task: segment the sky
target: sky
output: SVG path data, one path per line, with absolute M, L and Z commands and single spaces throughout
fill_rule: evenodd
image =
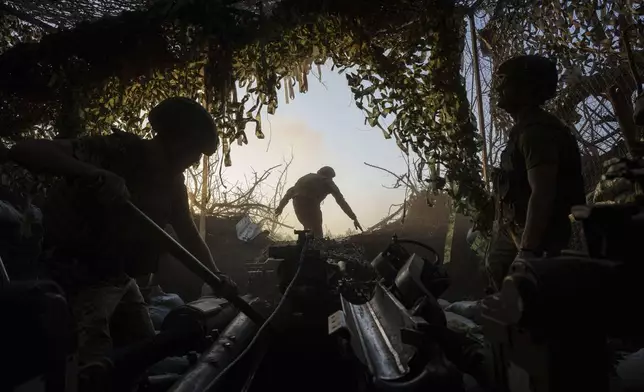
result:
M 390 186 L 396 181 L 391 175 L 365 165 L 364 162 L 377 165 L 397 173 L 407 173 L 407 166 L 394 140 L 384 138 L 382 131 L 365 124 L 362 112 L 356 107 L 345 77 L 331 70 L 330 63 L 322 67 L 322 84 L 313 77 L 309 77 L 309 91 L 302 95 L 296 90 L 296 98 L 286 105 L 283 91 L 280 95 L 280 103 L 275 115 L 264 114 L 262 128 L 266 137 L 262 140 L 255 138 L 254 129 L 248 133 L 248 145 L 240 146 L 233 144 L 231 155 L 233 165 L 224 171 L 224 177 L 228 182 L 245 181 L 244 176 L 252 175 L 253 170 L 260 172 L 270 167 L 281 164 L 293 155 L 293 160 L 288 172 L 287 187 L 292 186 L 299 177 L 318 170 L 321 166 L 332 166 L 336 172 L 335 181 L 364 228 L 377 223 L 386 216 L 391 205 L 401 203 L 404 199 L 405 189 L 387 189 L 383 186 Z M 323 203 L 322 208 L 325 229 L 336 235 L 341 235 L 353 228 L 352 222 L 342 211 L 330 195 Z M 290 204 L 284 209 L 285 223 L 297 228 L 301 228 Z M 276 183 L 278 172 L 266 181 L 270 184 Z

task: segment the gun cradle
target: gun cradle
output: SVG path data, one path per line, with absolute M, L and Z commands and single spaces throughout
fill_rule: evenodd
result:
M 417 352 L 417 348 L 412 345 L 403 343 L 403 330 L 407 329 L 420 332 L 428 324 L 423 319 L 411 316 L 401 303 L 385 288 L 379 284 L 372 300 L 362 305 L 351 304 L 345 298 L 341 299 L 343 308 L 329 317 L 329 333 L 348 336 L 354 353 L 364 365 L 368 367 L 370 373 L 378 379 L 391 381 L 400 380 L 406 377 L 410 371 L 409 362 Z
M 431 292 L 431 283 L 422 278 L 430 275 L 422 273 L 428 270 L 425 260 L 415 255 L 409 255 L 405 263 L 398 263 L 397 274 L 376 285 L 372 298 L 364 304 L 354 304 L 341 295 L 341 309 L 329 317 L 329 334 L 341 340 L 348 341 L 352 353 L 364 366 L 377 388 L 389 391 L 404 389 L 413 391 L 439 387 L 441 391 L 463 391 L 462 375 L 451 362 L 445 358 L 440 341 L 444 336 L 445 318 Z M 382 268 L 383 259 L 380 254 L 374 261 Z M 386 285 L 386 281 L 392 282 L 390 289 Z
M 267 390 L 325 392 L 422 391 L 463 392 L 463 375 L 452 362 L 459 355 L 453 356 L 447 344 L 445 317 L 435 298 L 447 287 L 449 281 L 440 264 L 431 262 L 399 249 L 389 249 L 370 264 L 358 261 L 345 261 L 299 243 L 295 246 L 273 247 L 269 252 L 269 260 L 261 265 L 273 271 L 283 294 L 270 325 L 270 331 L 257 336 L 258 327 L 225 301 L 206 297 L 172 311 L 163 323 L 162 332 L 153 339 L 119 357 L 110 357 L 111 367 L 93 377 L 102 385 L 107 378 L 116 378 L 123 387 L 110 390 L 125 390 L 146 367 L 169 355 L 182 355 L 192 350 L 203 353 L 180 379 L 149 377 L 144 385 L 148 390 L 179 391 L 230 391 L 263 392 Z M 393 266 L 387 279 L 375 272 L 385 270 L 387 262 Z M 260 303 L 247 296 L 248 303 Z M 251 339 L 256 342 L 249 348 Z

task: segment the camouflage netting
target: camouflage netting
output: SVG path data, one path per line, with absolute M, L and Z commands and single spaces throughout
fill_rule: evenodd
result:
M 151 105 L 171 94 L 187 95 L 206 103 L 215 116 L 222 132 L 225 164 L 231 164 L 230 149 L 234 142 L 248 143 L 247 131 L 263 137 L 261 115 L 276 112 L 278 89 L 290 99 L 308 90 L 310 71 L 330 58 L 345 73 L 358 107 L 364 110 L 366 121 L 397 142 L 402 151 L 419 153 L 425 166 L 430 163 L 441 168 L 432 180 L 442 181 L 460 209 L 472 214 L 487 198 L 481 178 L 480 143 L 471 114 L 463 76 L 473 76 L 473 68 L 462 75 L 464 49 L 467 43 L 464 19 L 474 11 L 481 50 L 484 85 L 483 98 L 489 109 L 485 119 L 488 165 L 496 164 L 511 122 L 505 114 L 495 108 L 490 74 L 496 64 L 518 53 L 544 53 L 558 58 L 561 77 L 560 96 L 551 103 L 551 109 L 578 130 L 578 140 L 582 148 L 588 194 L 596 192 L 604 160 L 624 154 L 623 134 L 606 91 L 616 84 L 629 99 L 636 88 L 619 37 L 618 15 L 624 15 L 637 69 L 644 63 L 643 23 L 641 2 L 545 0 L 538 2 L 523 0 L 444 1 L 440 0 L 353 1 L 327 0 L 236 1 L 232 0 L 63 0 L 55 2 L 12 0 L 1 5 L 0 73 L 7 75 L 0 83 L 0 133 L 7 138 L 71 136 L 102 132 L 114 125 L 149 137 L 145 116 Z M 602 189 L 596 200 L 612 197 Z M 236 86 L 246 91 L 240 97 Z
M 642 1 L 598 1 L 548 0 L 540 1 L 500 0 L 484 2 L 479 17 L 480 50 L 484 57 L 482 66 L 487 84 L 485 94 L 489 100 L 486 122 L 488 163 L 493 166 L 498 165 L 500 153 L 505 145 L 508 132 L 513 123 L 507 114 L 495 106 L 496 98 L 493 89 L 493 69 L 506 59 L 518 54 L 530 53 L 545 55 L 557 60 L 560 77 L 559 94 L 548 105 L 548 109 L 574 128 L 582 154 L 583 171 L 588 202 L 621 202 L 632 199 L 632 186 L 624 180 L 601 180 L 605 162 L 613 158 L 625 156 L 628 152 L 628 141 L 641 139 L 641 130 L 632 125 L 631 114 L 626 113 L 619 122 L 609 91 L 614 87 L 619 88 L 615 97 L 630 106 L 637 89 L 637 82 L 631 70 L 622 37 L 626 37 L 632 48 L 632 60 L 638 73 L 644 72 L 644 23 Z M 575 223 L 571 248 L 582 250 L 580 225 Z
M 248 144 L 247 131 L 263 139 L 262 117 L 276 112 L 279 92 L 293 100 L 296 91 L 307 92 L 311 70 L 331 59 L 337 69 L 344 72 L 356 102 L 370 126 L 381 129 L 385 137 L 393 139 L 405 153 L 414 152 L 425 161 L 440 163 L 446 189 L 454 198 L 456 207 L 473 215 L 485 199 L 480 173 L 479 138 L 471 119 L 465 86 L 460 73 L 465 36 L 465 18 L 472 4 L 445 0 L 347 1 L 333 0 L 239 2 L 223 0 L 94 1 L 61 1 L 37 8 L 38 1 L 13 1 L 5 7 L 3 16 L 6 43 L 0 42 L 0 73 L 11 76 L 0 81 L 0 135 L 13 139 L 27 135 L 39 137 L 72 137 L 88 133 L 102 133 L 114 126 L 150 137 L 146 114 L 153 105 L 169 95 L 187 95 L 207 104 L 221 131 L 224 165 L 232 165 L 231 143 Z
M 480 33 L 482 50 L 493 67 L 515 54 L 526 53 L 536 53 L 549 56 L 557 60 L 561 78 L 559 95 L 549 104 L 549 109 L 562 119 L 575 128 L 583 156 L 587 192 L 593 192 L 601 177 L 604 162 L 611 158 L 624 155 L 627 151 L 622 130 L 608 94 L 609 88 L 617 86 L 628 103 L 638 87 L 630 68 L 621 37 L 627 37 L 633 49 L 633 61 L 640 74 L 644 69 L 644 20 L 642 16 L 642 5 L 640 1 L 624 2 L 600 0 L 594 1 L 547 0 L 538 2 L 506 0 L 495 2 L 489 9 L 489 17 Z M 498 152 L 503 146 L 507 132 L 512 123 L 506 114 L 491 105 L 491 109 L 495 135 L 490 135 L 490 156 L 498 158 Z M 641 130 L 637 130 L 636 138 L 641 137 Z M 624 19 L 621 25 L 618 20 L 621 15 Z

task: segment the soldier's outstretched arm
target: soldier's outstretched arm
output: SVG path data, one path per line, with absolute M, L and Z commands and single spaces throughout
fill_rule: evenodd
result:
M 237 286 L 230 278 L 219 270 L 206 243 L 202 238 L 192 218 L 189 207 L 186 186 L 182 184 L 174 189 L 176 192 L 171 219 L 171 225 L 179 239 L 179 242 L 194 256 L 203 264 L 217 275 L 221 282 L 220 287 L 211 287 L 207 284 L 202 285 L 202 295 L 212 295 L 214 290 L 214 294 L 226 298 L 237 295 Z
M 294 187 L 290 187 L 286 192 L 275 211 L 277 215 L 281 214 L 284 208 L 294 196 L 295 195 L 295 191 Z
M 97 200 L 108 204 L 121 201 L 129 198 L 129 193 L 124 179 L 107 170 L 103 169 L 110 160 L 109 158 L 121 150 L 120 139 L 102 136 L 95 136 L 78 139 L 58 140 L 31 139 L 17 144 L 10 150 L 8 155 L 9 159 L 33 172 L 43 173 L 70 178 L 75 180 L 79 179 L 87 186 L 95 187 Z
M 18 164 L 36 173 L 44 173 L 61 176 L 70 177 L 77 177 L 90 176 L 97 170 L 96 166 L 78 159 L 75 157 L 74 144 L 72 140 L 50 140 L 34 139 L 21 142 L 17 144 L 9 150 L 8 158 Z
M 356 215 L 346 201 L 344 197 L 337 186 L 334 182 L 330 180 L 331 194 L 346 215 L 355 222 L 357 219 Z
M 170 223 L 176 234 L 181 244 L 204 265 L 214 272 L 219 272 L 208 246 L 202 238 L 194 222 L 191 214 L 185 184 L 176 190 L 176 194 L 172 208 L 171 222 Z

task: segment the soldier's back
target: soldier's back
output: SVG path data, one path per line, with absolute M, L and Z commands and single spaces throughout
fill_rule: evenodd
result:
M 559 151 L 559 159 L 558 192 L 562 201 L 566 206 L 563 208 L 569 208 L 569 205 L 581 204 L 585 204 L 585 198 L 584 183 L 581 164 L 581 155 L 577 141 L 571 128 L 554 115 L 545 111 L 540 111 L 530 122 L 532 126 L 537 126 L 547 132 L 551 132 L 556 135 L 550 140 L 555 140 Z
M 316 173 L 309 173 L 298 180 L 294 185 L 295 191 L 295 197 L 302 197 L 314 200 L 320 202 L 331 193 L 331 189 L 328 183 L 329 179 Z
M 45 234 L 48 245 L 67 255 L 84 260 L 96 267 L 98 275 L 119 273 L 127 264 L 127 269 L 143 266 L 147 269 L 154 269 L 159 255 L 157 240 L 135 216 L 121 206 L 105 206 L 98 203 L 90 191 L 76 184 L 61 179 L 49 193 L 44 209 Z M 170 217 L 173 200 L 183 185 L 183 177 L 165 175 L 157 170 L 144 157 L 142 139 L 135 135 L 122 132 L 116 132 L 111 135 L 76 140 L 74 150 L 77 159 L 117 174 L 125 180 L 134 204 L 163 228 Z

